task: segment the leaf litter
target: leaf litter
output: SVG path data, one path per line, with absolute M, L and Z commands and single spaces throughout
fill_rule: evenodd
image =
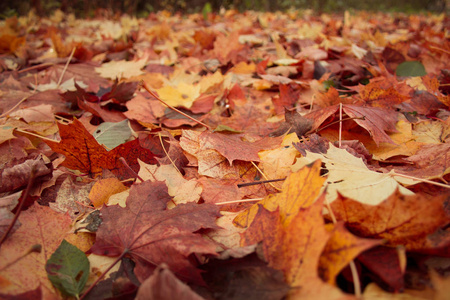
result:
M 316 16 L 299 12 L 282 13 L 229 11 L 180 16 L 161 11 L 141 20 L 124 16 L 108 20 L 103 17 L 93 20 L 67 18 L 58 24 L 32 16 L 7 19 L 2 26 L 0 58 L 0 229 L 0 297 L 59 299 L 69 295 L 79 298 L 103 299 L 113 297 L 215 299 L 346 299 L 401 296 L 405 299 L 444 299 L 449 280 L 450 214 L 448 209 L 450 161 L 448 143 L 450 136 L 448 42 L 445 31 L 449 16 L 353 13 Z

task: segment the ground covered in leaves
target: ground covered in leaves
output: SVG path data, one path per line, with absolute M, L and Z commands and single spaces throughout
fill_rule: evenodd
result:
M 164 11 L 144 19 L 99 16 L 91 20 L 80 20 L 57 12 L 49 19 L 39 19 L 32 15 L 2 21 L 0 32 L 0 299 L 60 299 L 64 297 L 91 299 L 285 299 L 446 299 L 450 293 L 449 228 L 450 118 L 449 19 L 443 15 L 398 15 L 355 13 L 314 16 L 311 12 L 267 13 L 224 11 L 219 14 L 171 15 Z

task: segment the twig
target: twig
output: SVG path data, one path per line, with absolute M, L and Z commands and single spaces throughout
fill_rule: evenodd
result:
M 342 146 L 342 103 L 339 103 L 339 148 L 343 147 Z
M 425 179 L 423 179 L 411 176 L 398 173 L 396 173 L 393 169 L 392 171 L 388 173 L 393 177 L 396 176 L 405 178 L 420 182 L 423 182 L 438 186 L 450 189 L 450 185 L 446 184 L 444 184 L 429 180 Z
M 42 68 L 49 67 L 54 65 L 54 63 L 43 63 L 43 64 L 32 66 L 18 71 L 19 74 L 22 73 L 36 69 Z
M 61 75 L 57 84 L 57 87 L 58 89 L 62 81 L 63 77 L 74 54 L 76 49 L 76 48 L 75 46 L 72 50 L 72 51 L 68 59 L 67 63 L 66 63 Z
M 13 111 L 23 102 L 28 99 L 28 96 L 27 96 L 23 98 L 15 105 L 9 110 L 0 115 L 0 117 L 4 117 L 11 113 Z
M 435 50 L 441 51 L 449 55 L 450 55 L 450 51 L 448 51 L 444 49 L 437 47 L 429 45 L 428 47 Z
M 254 198 L 250 199 L 235 200 L 227 201 L 218 203 L 214 203 L 219 206 L 223 205 L 239 203 L 252 202 L 263 200 L 265 198 Z
M 282 190 L 279 188 L 278 188 L 272 184 L 270 180 L 256 164 L 253 161 L 251 162 L 253 165 L 266 180 L 267 183 L 270 183 L 268 184 L 277 190 L 280 191 Z M 277 181 L 279 181 L 278 179 Z
M 193 121 L 205 127 L 210 131 L 212 131 L 212 128 L 204 123 L 194 118 L 179 110 L 163 101 L 157 94 L 150 89 L 144 81 L 141 81 L 141 84 L 148 93 L 154 97 L 159 101 L 169 108 L 188 118 Z
M 35 178 L 37 172 L 36 165 L 32 165 L 30 172 L 30 175 L 26 189 L 22 195 L 22 199 L 17 208 L 16 214 L 15 215 L 8 228 L 5 232 L 3 236 L 0 241 L 0 247 L 6 239 L 12 230 L 21 213 L 24 204 L 29 194 Z
M 56 140 L 55 140 L 39 135 L 35 133 L 30 132 L 20 129 L 16 128 L 15 131 L 25 134 L 26 134 L 37 137 L 41 139 L 42 139 L 54 142 L 60 142 Z
M 270 180 L 258 181 L 246 183 L 238 184 L 238 188 L 250 186 L 261 184 L 269 183 L 273 182 L 277 182 L 285 180 L 287 178 L 283 178 L 279 179 L 274 179 Z

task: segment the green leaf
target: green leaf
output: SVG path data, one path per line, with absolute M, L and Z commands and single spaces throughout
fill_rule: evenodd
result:
M 427 74 L 423 64 L 418 61 L 407 61 L 398 65 L 397 69 L 396 70 L 396 74 L 397 76 L 408 77 L 420 76 L 424 76 Z
M 97 130 L 93 134 L 94 138 L 96 139 L 98 143 L 105 145 L 108 149 L 112 149 L 126 142 L 131 136 L 131 130 L 128 124 L 128 120 L 123 120 L 123 121 L 116 123 L 111 122 L 107 122 L 103 123 L 97 127 Z
M 80 250 L 65 240 L 63 240 L 58 248 L 51 256 L 46 264 L 46 271 L 49 279 L 54 286 L 64 294 L 78 298 L 85 285 L 89 275 L 90 269 L 90 264 L 84 252 Z

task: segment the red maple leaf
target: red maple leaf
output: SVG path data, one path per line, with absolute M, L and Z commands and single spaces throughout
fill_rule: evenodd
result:
M 191 254 L 203 254 L 214 255 L 216 247 L 211 241 L 205 239 L 196 232 L 202 229 L 216 228 L 215 219 L 220 216 L 218 207 L 213 204 L 197 204 L 193 203 L 181 204 L 170 210 L 165 209 L 171 198 L 168 193 L 166 185 L 162 182 L 145 182 L 131 186 L 126 208 L 116 206 L 104 207 L 101 211 L 103 222 L 98 231 L 95 244 L 90 250 L 97 255 L 118 256 L 130 255 L 136 264 L 135 273 L 139 280 L 143 281 L 152 274 L 156 266 L 162 263 L 166 263 L 174 273 L 187 280 L 201 280 L 200 273 L 195 267 L 196 263 Z
M 46 140 L 46 142 L 52 150 L 58 153 L 63 154 L 66 158 L 62 165 L 70 169 L 76 170 L 93 175 L 94 177 L 100 175 L 103 169 L 111 170 L 114 174 L 120 178 L 129 178 L 135 176 L 124 165 L 119 159 L 123 157 L 131 168 L 136 172 L 140 169 L 137 160 L 138 158 L 147 163 L 157 163 L 153 153 L 147 149 L 141 147 L 137 139 L 120 145 L 109 152 L 101 145 L 94 138 L 86 129 L 81 122 L 76 119 L 70 125 L 58 124 L 61 139 L 60 143 Z

